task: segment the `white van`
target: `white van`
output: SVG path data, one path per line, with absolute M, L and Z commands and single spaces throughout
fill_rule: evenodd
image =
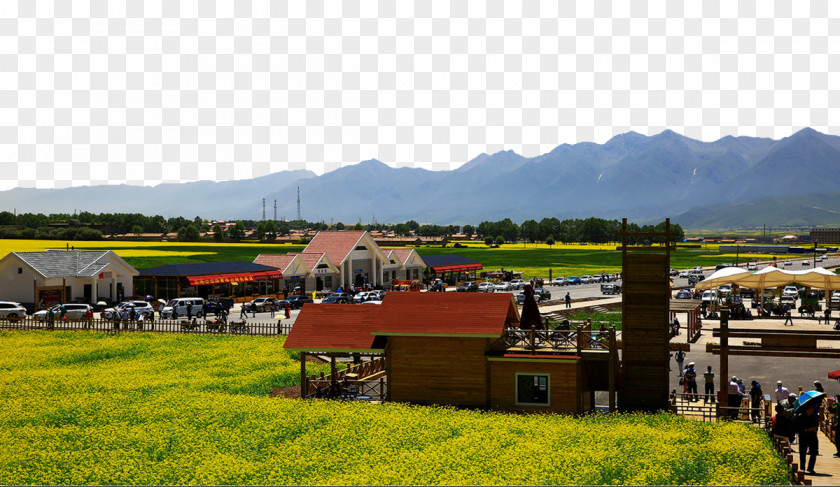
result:
M 190 297 L 186 298 L 180 298 L 171 300 L 162 310 L 162 318 L 166 318 L 187 317 L 187 304 L 192 303 L 192 316 L 201 319 L 204 315 L 204 306 L 205 302 L 203 298 L 195 297 Z
M 705 290 L 702 295 L 702 303 L 708 305 L 712 302 L 716 302 L 718 298 L 718 290 Z
M 749 264 L 748 262 L 747 269 L 749 271 L 756 271 L 757 269 L 757 264 L 754 262 L 750 262 Z

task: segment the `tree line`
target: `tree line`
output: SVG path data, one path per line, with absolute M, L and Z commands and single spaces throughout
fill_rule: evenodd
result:
M 179 241 L 197 241 L 202 233 L 212 232 L 214 239 L 220 241 L 226 238 L 237 240 L 244 238 L 253 230 L 260 241 L 274 241 L 277 237 L 287 235 L 293 230 L 345 230 L 392 231 L 399 236 L 441 237 L 448 239 L 459 233 L 485 240 L 488 244 L 521 241 L 531 242 L 562 243 L 577 242 L 606 243 L 619 241 L 616 235 L 621 229 L 621 221 L 596 218 L 560 220 L 556 218 L 544 218 L 538 222 L 532 219 L 517 224 L 509 218 L 493 222 L 483 221 L 477 225 L 443 225 L 421 224 L 414 220 L 393 224 L 355 224 L 312 222 L 304 220 L 282 221 L 239 220 L 225 231 L 220 225 L 197 216 L 191 220 L 180 216 L 167 219 L 160 215 L 149 216 L 137 213 L 100 213 L 81 212 L 76 214 L 55 213 L 47 215 L 36 213 L 13 214 L 7 211 L 0 211 L 0 238 L 83 240 L 99 240 L 104 232 L 109 235 L 135 234 L 166 234 L 177 233 Z M 664 221 L 656 225 L 640 225 L 628 222 L 628 232 L 664 232 Z M 671 224 L 674 240 L 684 239 L 684 232 L 678 224 Z M 657 241 L 651 238 L 633 238 L 629 243 L 638 244 Z

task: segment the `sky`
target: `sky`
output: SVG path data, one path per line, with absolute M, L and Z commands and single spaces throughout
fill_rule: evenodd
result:
M 244 179 L 290 169 L 307 169 L 319 174 L 374 157 L 394 167 L 420 167 L 433 170 L 454 169 L 480 154 L 509 150 L 530 157 L 545 153 L 562 143 L 602 142 L 630 130 L 652 136 L 667 128 L 696 139 L 712 141 L 727 135 L 782 138 L 808 126 L 825 133 L 840 134 L 840 3 L 825 0 L 748 2 L 585 1 L 451 1 L 113 0 L 5 0 L 0 11 L 0 191 L 16 187 L 56 188 L 94 184 L 154 185 L 163 182 Z

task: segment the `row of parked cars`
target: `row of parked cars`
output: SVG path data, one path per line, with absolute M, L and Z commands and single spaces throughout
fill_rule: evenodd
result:
M 598 283 L 613 282 L 618 280 L 618 274 L 609 273 L 611 274 L 584 275 L 580 276 L 558 277 L 551 281 L 551 285 L 555 286 L 559 286 L 583 284 L 591 284 Z

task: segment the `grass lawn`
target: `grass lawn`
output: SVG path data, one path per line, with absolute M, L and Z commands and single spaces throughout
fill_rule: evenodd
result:
M 666 414 L 592 415 L 579 418 L 542 414 L 527 415 L 390 404 L 271 398 L 266 395 L 274 387 L 293 384 L 298 373 L 295 357 L 282 350 L 283 337 L 243 337 L 170 334 L 106 334 L 90 332 L 9 332 L 0 333 L 0 484 L 112 485 L 235 484 L 260 485 L 428 485 L 687 484 L 757 485 L 785 483 L 787 470 L 763 431 L 743 424 L 697 422 Z

